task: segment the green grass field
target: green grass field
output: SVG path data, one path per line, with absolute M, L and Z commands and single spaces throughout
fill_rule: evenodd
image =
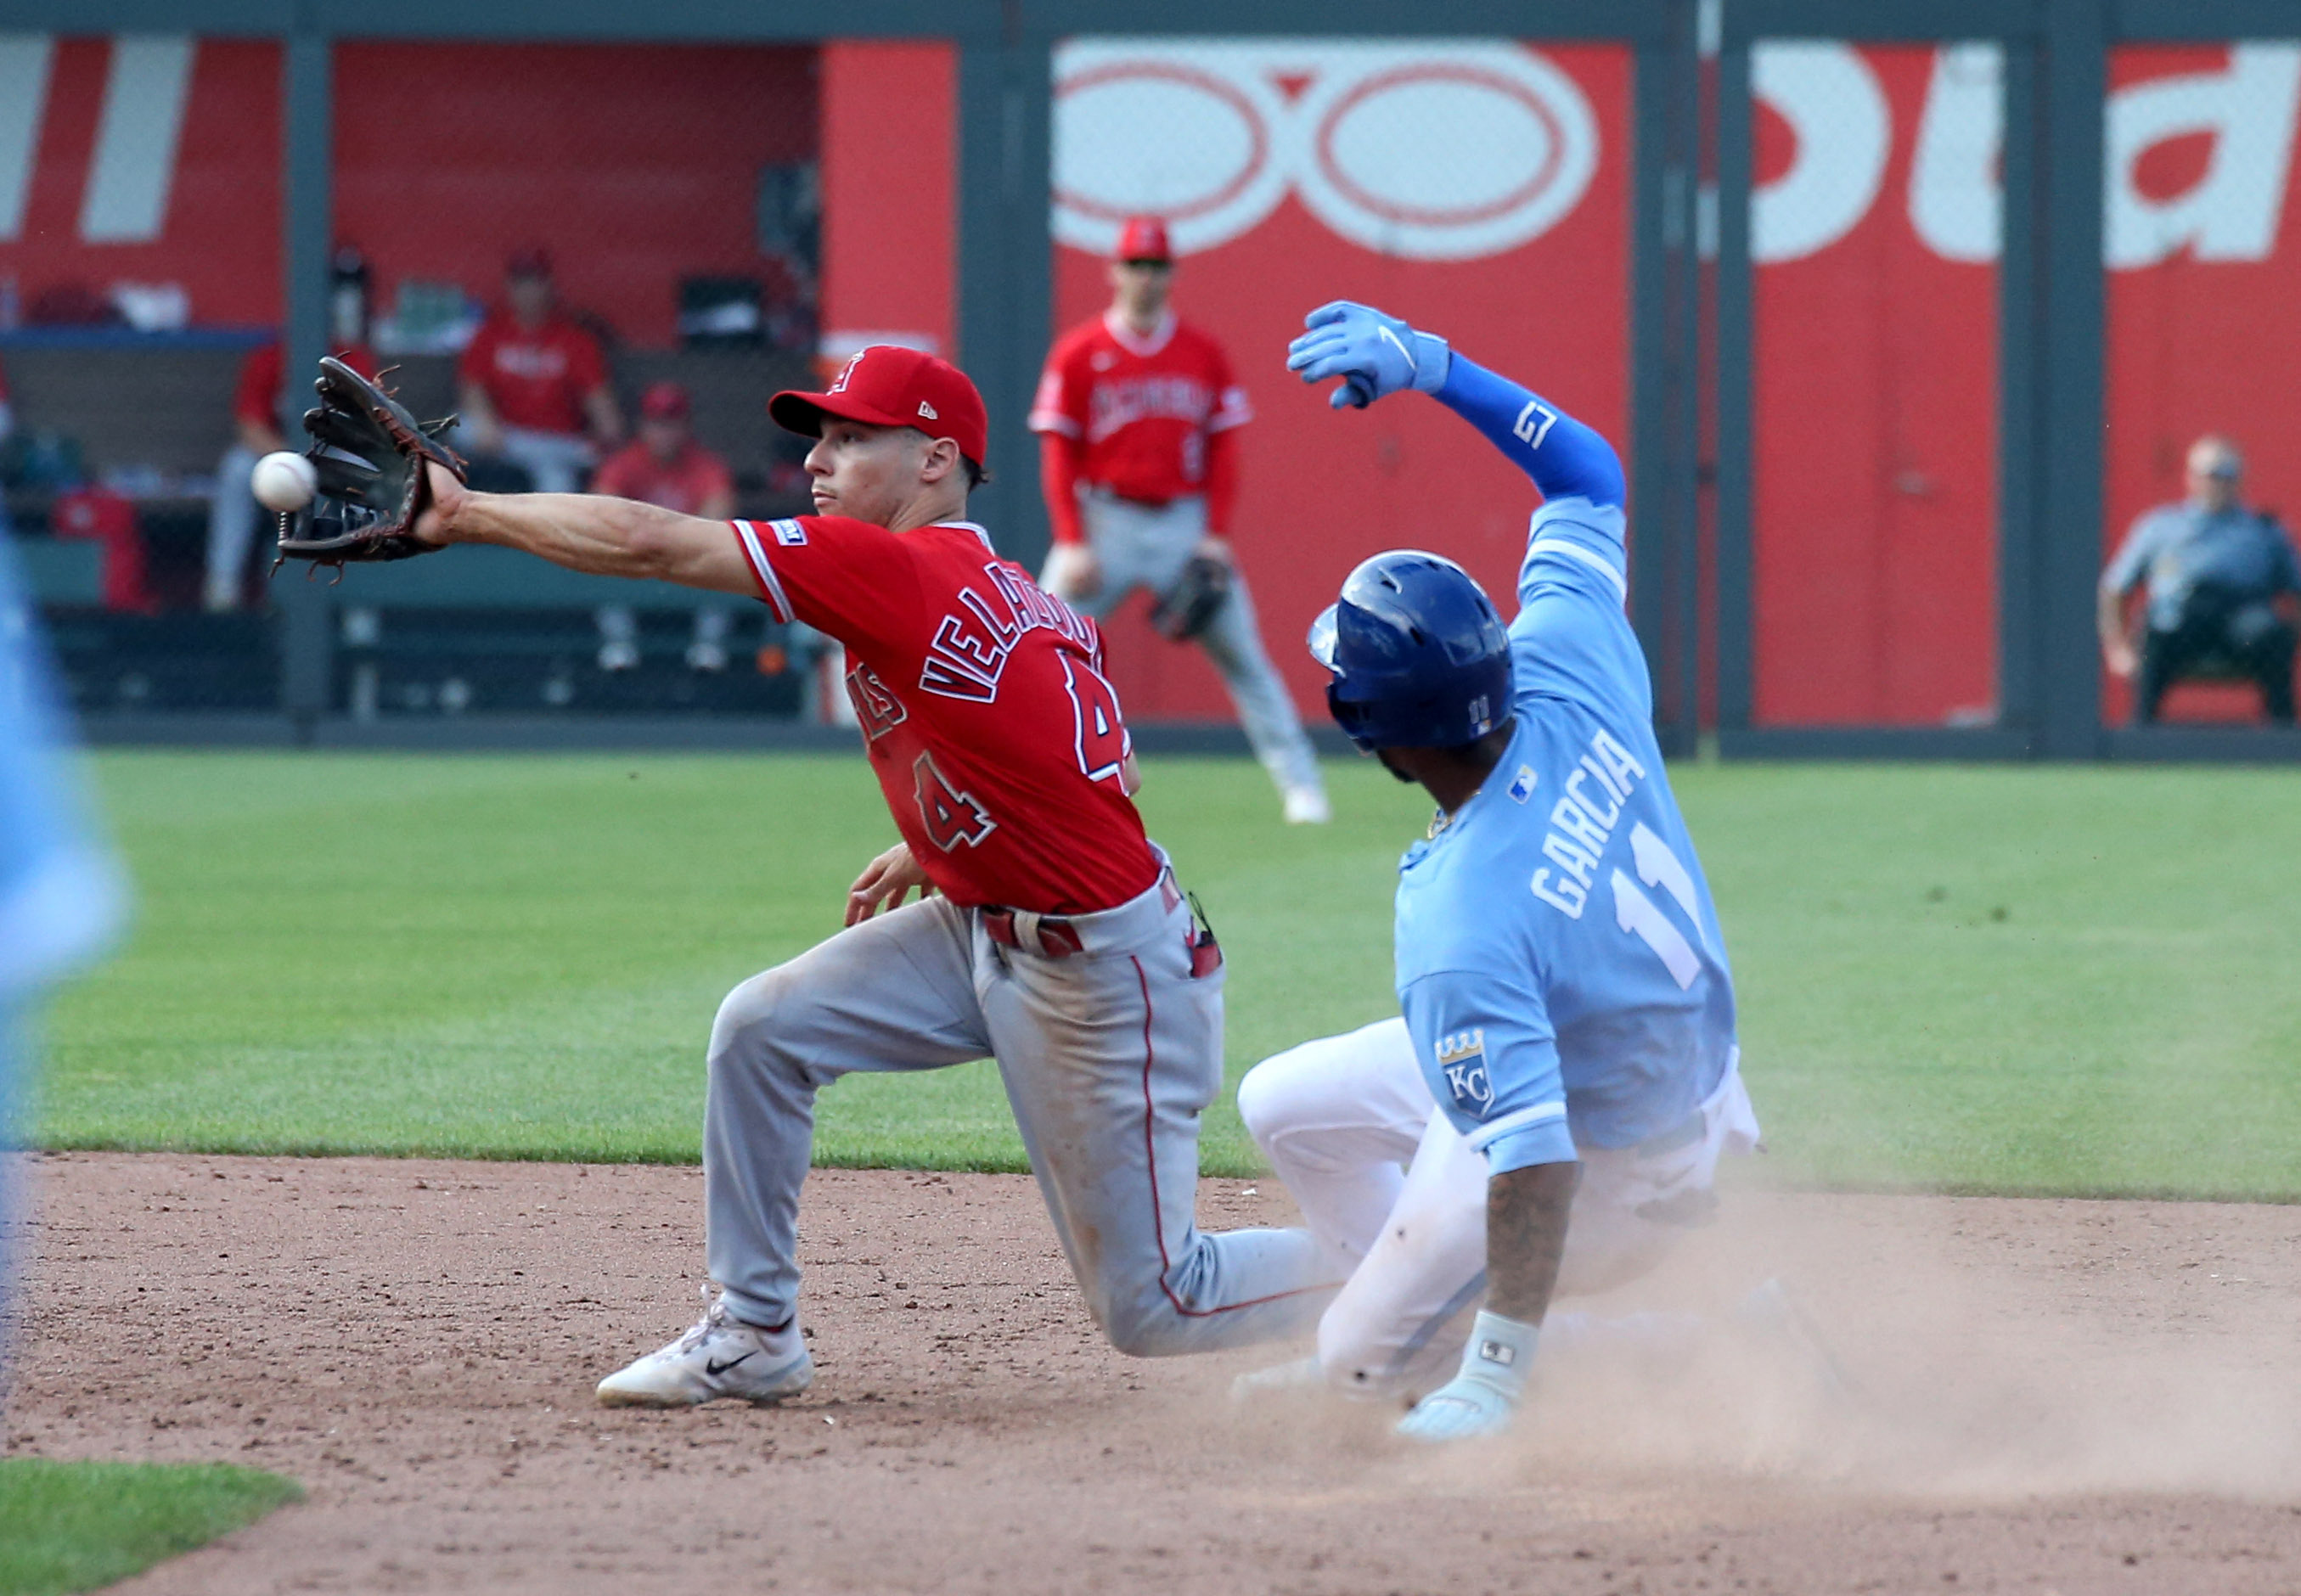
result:
M 386 756 L 130 753 L 100 757 L 97 778 L 141 894 L 138 925 L 123 954 L 56 1004 L 36 1139 L 56 1147 L 671 1160 L 698 1157 L 703 1044 L 716 1000 L 733 982 L 833 932 L 846 882 L 893 831 L 859 757 Z M 1719 899 L 1741 991 L 1744 1055 L 1778 1174 L 1801 1183 L 2022 1191 L 2301 1197 L 2301 773 L 2243 770 L 1703 765 L 1672 773 Z M 1369 764 L 1335 765 L 1335 824 L 1284 829 L 1260 771 L 1243 761 L 1154 760 L 1144 808 L 1229 952 L 1232 1074 L 1273 1049 L 1388 1014 L 1391 866 L 1427 809 Z M 849 1080 L 823 1095 L 822 1160 L 1013 1169 L 1021 1157 L 993 1073 L 978 1065 L 925 1076 Z M 1207 1167 L 1245 1173 L 1254 1157 L 1226 1101 L 1209 1116 Z
M 0 1592 L 12 1596 L 47 1596 L 97 1589 L 233 1531 L 303 1494 L 294 1483 L 276 1475 L 222 1465 L 167 1466 L 13 1458 L 0 1460 Z

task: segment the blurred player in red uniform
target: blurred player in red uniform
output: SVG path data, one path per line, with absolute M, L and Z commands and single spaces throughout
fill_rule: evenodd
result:
M 1066 333 L 1048 356 L 1028 424 L 1042 436 L 1042 483 L 1054 539 L 1042 582 L 1089 615 L 1100 619 L 1138 587 L 1162 599 L 1174 589 L 1193 554 L 1232 562 L 1228 535 L 1237 482 L 1235 429 L 1251 419 L 1251 408 L 1220 347 L 1206 333 L 1178 321 L 1169 305 L 1174 261 L 1164 222 L 1145 216 L 1127 221 L 1109 269 L 1114 300 L 1104 314 Z M 1282 793 L 1289 823 L 1323 823 L 1330 814 L 1317 763 L 1289 694 L 1263 647 L 1245 581 L 1234 567 L 1229 595 L 1196 639 L 1225 679 L 1251 744 Z
M 204 605 L 211 613 L 237 610 L 242 599 L 248 554 L 261 512 L 250 487 L 254 465 L 263 455 L 289 447 L 280 415 L 286 397 L 282 345 L 275 339 L 256 347 L 243 362 L 233 402 L 234 440 L 219 463 L 205 552 Z M 365 376 L 373 377 L 379 365 L 368 343 L 370 305 L 368 266 L 356 250 L 339 250 L 331 266 L 330 290 L 330 352 Z M 297 397 L 307 403 L 311 394 L 307 387 Z
M 573 492 L 602 449 L 619 444 L 624 430 L 598 341 L 559 309 L 548 253 L 531 247 L 514 254 L 506 264 L 505 302 L 484 321 L 458 362 L 459 405 L 473 452 L 510 462 L 526 472 L 539 492 Z
M 723 458 L 694 439 L 690 397 L 679 383 L 663 380 L 649 386 L 640 398 L 637 437 L 601 464 L 590 489 L 599 495 L 632 499 L 709 520 L 727 520 L 734 514 L 732 479 Z M 604 606 L 595 614 L 601 637 L 598 660 L 603 670 L 634 668 L 640 660 L 637 619 L 629 606 Z M 722 672 L 729 662 L 726 643 L 731 617 L 726 606 L 703 604 L 694 611 L 694 633 L 685 656 L 690 667 L 702 672 Z
M 641 397 L 637 438 L 604 461 L 595 476 L 591 490 L 605 496 L 630 498 L 708 520 L 730 520 L 735 508 L 732 479 L 724 460 L 693 438 L 690 399 L 681 384 L 665 380 L 650 385 Z
M 969 488 L 981 477 L 987 424 L 982 397 L 963 373 L 931 355 L 881 345 L 862 351 L 823 394 L 779 393 L 770 411 L 783 427 L 817 439 L 806 460 L 817 514 L 767 523 L 709 522 L 617 498 L 473 494 L 430 467 L 437 503 L 415 525 L 419 538 L 516 547 L 573 569 L 745 595 L 841 640 L 865 748 L 902 841 L 873 862 L 849 891 L 845 931 L 729 993 L 711 1034 L 704 1138 L 708 1266 L 720 1294 L 690 1332 L 600 1383 L 608 1405 L 680 1406 L 727 1397 L 772 1403 L 807 1389 L 814 1370 L 797 1318 L 796 1218 L 818 1090 L 852 1071 L 908 1072 L 995 1057 L 1059 1239 L 1095 1317 L 1119 1349 L 1142 1356 L 1213 1349 L 1289 1335 L 1312 1324 L 1331 1289 L 1318 1246 L 1302 1231 L 1198 1232 L 1192 1220 L 1199 1115 L 1223 1085 L 1221 957 L 1141 826 L 1130 736 L 1106 677 L 1098 626 L 1039 589 L 966 515 Z M 804 815 L 765 820 L 783 850 L 809 847 Z

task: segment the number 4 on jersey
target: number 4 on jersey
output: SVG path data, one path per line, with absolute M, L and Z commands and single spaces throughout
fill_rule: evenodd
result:
M 976 846 L 996 828 L 996 822 L 970 794 L 957 790 L 935 765 L 931 752 L 922 752 L 915 762 L 915 801 L 930 840 L 943 852 L 951 852 L 960 842 Z
M 1092 781 L 1118 778 L 1131 748 L 1131 737 L 1125 725 L 1116 695 L 1109 683 L 1092 666 L 1066 654 L 1061 655 L 1067 686 L 1075 709 L 1075 747 L 1080 769 Z

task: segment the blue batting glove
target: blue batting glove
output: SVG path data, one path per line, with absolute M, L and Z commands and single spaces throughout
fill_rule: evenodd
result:
M 1396 1426 L 1397 1434 L 1432 1443 L 1495 1435 L 1508 1428 L 1523 1397 L 1538 1335 L 1538 1327 L 1482 1310 L 1478 1315 L 1459 1374 L 1449 1383 L 1422 1399 Z
M 1452 355 L 1444 338 L 1418 331 L 1406 322 L 1371 307 L 1339 300 L 1320 307 L 1305 318 L 1306 332 L 1290 343 L 1287 366 L 1309 384 L 1340 377 L 1343 384 L 1329 397 L 1332 408 L 1364 407 L 1376 400 L 1410 387 L 1434 395 L 1445 380 Z

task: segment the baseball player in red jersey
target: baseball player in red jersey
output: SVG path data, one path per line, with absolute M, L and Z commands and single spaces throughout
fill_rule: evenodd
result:
M 728 1397 L 770 1403 L 805 1390 L 814 1376 L 797 1317 L 796 1216 L 817 1090 L 849 1071 L 913 1071 L 994 1057 L 1059 1238 L 1095 1317 L 1120 1350 L 1150 1356 L 1225 1348 L 1294 1333 L 1312 1324 L 1332 1289 L 1314 1241 L 1301 1230 L 1199 1233 L 1192 1219 L 1198 1116 L 1222 1085 L 1222 961 L 1140 823 L 1129 733 L 1102 669 L 1097 625 L 1040 589 L 964 515 L 985 445 L 984 406 L 965 375 L 930 355 L 880 345 L 859 354 L 824 394 L 777 394 L 770 409 L 780 424 L 818 439 L 807 459 L 818 514 L 763 524 L 706 521 L 628 501 L 582 496 L 472 494 L 435 466 L 420 538 L 517 547 L 573 569 L 745 594 L 841 640 L 866 749 L 902 839 L 854 883 L 841 933 L 736 988 L 720 1007 L 710 1042 L 704 1146 L 708 1266 L 720 1293 L 691 1330 L 600 1383 L 607 1405 L 679 1406 Z
M 1102 315 L 1066 333 L 1049 355 L 1028 423 L 1042 438 L 1042 483 L 1055 539 L 1042 579 L 1045 589 L 1099 619 L 1140 586 L 1163 600 L 1176 589 L 1194 554 L 1233 564 L 1227 537 L 1236 488 L 1236 429 L 1252 418 L 1251 405 L 1218 343 L 1177 319 L 1169 306 L 1174 260 L 1163 221 L 1144 216 L 1126 223 L 1110 269 L 1114 302 Z M 1232 566 L 1228 594 L 1196 638 L 1226 681 L 1251 743 L 1280 790 L 1290 823 L 1322 823 L 1330 814 L 1317 762 L 1289 695 L 1263 647 L 1244 581 Z

